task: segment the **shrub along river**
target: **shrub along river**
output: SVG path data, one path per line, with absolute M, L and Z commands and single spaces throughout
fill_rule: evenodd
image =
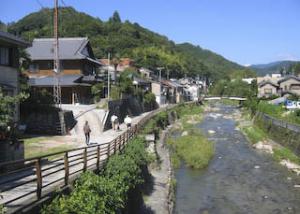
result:
M 236 127 L 236 123 L 233 116 L 239 110 L 234 107 L 217 104 L 215 110 L 211 112 L 205 112 L 203 121 L 195 126 L 207 134 L 209 140 L 215 142 L 215 155 L 206 169 L 196 170 L 188 168 L 183 162 L 180 168 L 175 171 L 175 175 L 177 182 L 175 213 L 204 214 L 212 213 L 214 214 L 257 213 L 261 214 L 276 213 L 300 213 L 300 188 L 296 186 L 300 184 L 300 179 L 285 168 L 277 163 L 268 155 L 260 153 L 252 148 L 243 135 Z M 214 130 L 215 134 L 209 134 L 209 130 Z

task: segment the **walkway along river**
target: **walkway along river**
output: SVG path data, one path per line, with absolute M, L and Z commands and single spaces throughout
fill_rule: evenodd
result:
M 236 127 L 236 123 L 231 115 L 239 111 L 234 107 L 217 104 L 218 109 L 213 112 L 205 112 L 203 123 L 196 125 L 208 136 L 210 140 L 215 142 L 215 155 L 206 169 L 200 170 L 194 170 L 187 168 L 184 164 L 174 172 L 177 180 L 176 201 L 175 213 L 204 214 L 250 214 L 255 213 L 259 214 L 278 213 L 300 213 L 300 188 L 293 186 L 300 184 L 300 178 L 275 162 L 271 157 L 252 149 L 243 135 Z M 208 130 L 214 130 L 215 134 L 209 134 Z

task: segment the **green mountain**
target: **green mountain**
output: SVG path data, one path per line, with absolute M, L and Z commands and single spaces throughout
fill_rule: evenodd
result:
M 256 72 L 258 76 L 264 76 L 267 74 L 277 73 L 278 74 L 285 71 L 286 72 L 291 72 L 292 68 L 299 62 L 295 61 L 291 61 L 285 60 L 287 61 L 278 61 L 266 64 L 262 64 L 252 65 L 249 67 Z
M 158 67 L 163 67 L 169 71 L 171 77 L 179 77 L 186 74 L 190 76 L 208 76 L 214 80 L 223 78 L 238 69 L 243 69 L 244 67 L 229 61 L 223 57 L 212 52 L 187 43 L 177 45 L 166 37 L 151 31 L 143 27 L 136 23 L 132 23 L 127 20 L 123 22 L 116 11 L 108 21 L 103 21 L 99 19 L 78 11 L 71 7 L 63 7 L 59 9 L 59 33 L 61 37 L 89 37 L 96 57 L 101 58 L 105 58 L 108 51 L 112 52 L 114 58 L 129 57 L 133 58 L 138 66 L 144 66 L 154 70 Z M 25 39 L 31 41 L 35 38 L 52 37 L 53 33 L 53 9 L 43 9 L 37 12 L 29 14 L 17 22 L 8 26 L 8 31 L 16 35 L 20 35 Z

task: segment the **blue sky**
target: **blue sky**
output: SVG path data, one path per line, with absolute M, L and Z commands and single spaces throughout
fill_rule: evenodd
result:
M 127 19 L 159 33 L 167 36 L 177 43 L 184 42 L 190 42 L 220 54 L 229 59 L 243 65 L 249 64 L 266 63 L 279 60 L 300 60 L 300 0 L 109 0 L 59 0 L 60 5 L 72 6 L 78 10 L 99 18 L 103 20 L 107 20 L 115 10 L 118 10 L 123 20 Z M 44 7 L 49 7 L 53 5 L 53 0 L 6 0 L 1 1 L 0 14 L 0 20 L 4 22 L 9 22 L 16 21 L 31 12 L 38 11 L 41 7 L 39 1 Z

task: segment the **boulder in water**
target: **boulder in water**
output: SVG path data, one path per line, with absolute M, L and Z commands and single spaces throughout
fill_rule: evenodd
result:
M 184 131 L 181 135 L 182 136 L 187 136 L 188 135 L 188 131 Z
M 272 146 L 261 141 L 260 141 L 252 146 L 255 147 L 253 148 L 260 150 L 262 150 L 268 153 L 273 154 L 273 148 Z
M 215 131 L 213 130 L 208 130 L 208 133 L 211 134 L 215 134 Z

